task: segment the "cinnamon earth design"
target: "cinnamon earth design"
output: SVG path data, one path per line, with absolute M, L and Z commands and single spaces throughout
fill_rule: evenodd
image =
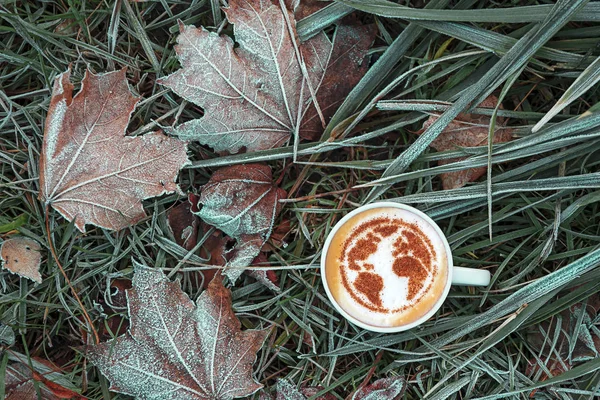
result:
M 400 218 L 378 217 L 363 222 L 355 228 L 343 244 L 340 263 L 340 269 L 343 285 L 354 300 L 371 311 L 383 313 L 393 313 L 400 312 L 417 303 L 427 292 L 431 286 L 437 272 L 435 249 L 430 240 L 423 232 L 416 223 L 409 223 Z M 386 292 L 386 283 L 391 279 L 403 281 L 405 290 L 398 291 L 397 283 Z

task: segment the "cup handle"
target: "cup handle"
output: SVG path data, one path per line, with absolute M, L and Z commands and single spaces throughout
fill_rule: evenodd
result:
M 473 286 L 487 286 L 490 284 L 491 276 L 490 272 L 486 270 L 469 268 L 459 267 L 453 267 L 452 281 L 452 285 Z

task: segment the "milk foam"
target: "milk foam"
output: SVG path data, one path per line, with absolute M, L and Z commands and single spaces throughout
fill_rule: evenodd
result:
M 447 257 L 444 243 L 433 226 L 416 214 L 403 209 L 387 207 L 380 209 L 366 211 L 355 216 L 346 222 L 337 233 L 340 239 L 337 253 L 329 257 L 329 252 L 335 251 L 334 246 L 329 246 L 327 268 L 337 268 L 342 282 L 332 293 L 341 307 L 353 317 L 368 324 L 378 326 L 395 326 L 407 324 L 419 318 L 430 310 L 443 293 L 447 278 Z M 393 271 L 394 262 L 400 257 L 416 258 L 410 247 L 415 245 L 414 235 L 412 242 L 406 239 L 406 231 L 410 232 L 414 227 L 418 227 L 417 237 L 424 236 L 425 240 L 418 239 L 424 247 L 430 250 L 430 263 L 421 263 L 426 279 L 422 280 L 423 287 L 409 300 L 409 277 L 400 276 Z M 379 293 L 380 304 L 376 304 L 363 292 L 357 290 L 355 283 L 360 273 L 374 274 L 382 279 L 383 287 Z M 359 244 L 359 240 L 378 238 L 373 243 L 379 241 L 377 250 L 357 263 L 361 267 L 359 272 L 350 268 L 348 252 Z M 400 227 L 397 231 L 390 235 L 378 234 L 371 229 L 366 229 L 369 223 L 383 218 L 391 220 L 391 225 Z M 401 254 L 393 254 L 394 245 L 399 239 L 407 244 L 402 249 Z M 350 293 L 345 286 L 349 286 Z

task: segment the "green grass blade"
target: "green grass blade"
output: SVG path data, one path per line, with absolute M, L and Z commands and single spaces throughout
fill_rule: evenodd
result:
M 387 168 L 382 177 L 397 174 L 404 171 L 429 145 L 456 116 L 471 104 L 476 105 L 506 79 L 527 63 L 531 56 L 569 20 L 587 2 L 584 0 L 572 2 L 558 2 L 546 20 L 535 29 L 531 30 L 512 47 L 488 72 L 483 78 L 466 90 L 450 109 L 445 112 L 406 150 Z M 381 186 L 372 189 L 363 203 L 370 203 L 383 194 L 390 186 Z
M 360 105 L 366 101 L 376 88 L 379 83 L 385 79 L 393 68 L 404 56 L 414 43 L 423 33 L 426 30 L 414 24 L 409 24 L 387 49 L 352 90 L 345 99 L 331 119 L 323 135 L 322 140 L 326 140 L 330 135 L 334 127 L 358 110 Z M 426 6 L 429 8 L 444 8 L 449 2 L 448 0 L 433 0 Z
M 600 249 L 596 249 L 570 264 L 535 281 L 518 290 L 499 303 L 492 307 L 488 310 L 472 318 L 469 324 L 453 330 L 443 335 L 432 343 L 437 346 L 442 346 L 460 338 L 492 321 L 507 315 L 516 310 L 523 305 L 534 301 L 549 292 L 562 287 L 576 279 L 581 275 L 585 273 L 593 270 L 600 265 Z
M 297 22 L 297 32 L 301 40 L 303 41 L 307 40 L 321 31 L 328 26 L 354 11 L 352 7 L 347 6 L 338 2 L 331 3 L 314 13 Z
M 465 10 L 427 10 L 407 7 L 385 0 L 336 0 L 337 2 L 365 12 L 385 17 L 412 20 L 449 21 L 462 22 L 521 23 L 542 22 L 552 11 L 552 5 L 540 5 L 530 6 Z M 600 21 L 600 4 L 595 1 L 587 5 L 573 16 L 572 21 Z
M 537 132 L 552 118 L 566 107 L 590 89 L 600 81 L 600 56 L 581 73 L 581 74 L 565 92 L 548 113 L 533 127 L 532 132 Z

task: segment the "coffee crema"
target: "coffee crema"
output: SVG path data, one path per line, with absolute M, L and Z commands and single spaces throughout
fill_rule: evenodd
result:
M 384 207 L 366 210 L 352 217 L 341 226 L 332 239 L 326 255 L 325 267 L 327 282 L 331 293 L 341 308 L 354 318 L 368 325 L 382 327 L 396 327 L 409 324 L 419 319 L 432 309 L 443 295 L 448 281 L 448 260 L 444 242 L 434 227 L 419 216 L 407 210 L 391 207 Z

